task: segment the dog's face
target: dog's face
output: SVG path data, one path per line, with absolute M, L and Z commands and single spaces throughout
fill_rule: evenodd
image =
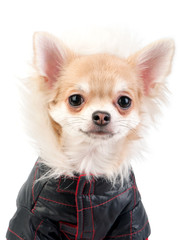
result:
M 49 109 L 50 115 L 54 121 L 60 125 L 65 133 L 77 138 L 79 137 L 96 141 L 100 141 L 112 139 L 116 140 L 116 141 L 133 131 L 140 122 L 140 100 L 141 84 L 137 84 L 136 74 L 128 64 L 117 57 L 103 54 L 77 57 L 64 68 L 62 76 L 59 79 L 56 86 L 56 92 L 55 97 L 49 105 Z
M 163 94 L 164 79 L 170 71 L 171 63 L 174 50 L 174 45 L 172 40 L 164 40 L 156 42 L 146 47 L 125 59 L 104 53 L 91 55 L 80 55 L 76 54 L 70 50 L 61 42 L 51 35 L 44 33 L 36 33 L 34 39 L 34 62 L 38 77 L 37 82 L 40 91 L 46 98 L 45 104 L 53 131 L 56 136 L 58 141 L 57 145 L 59 150 L 66 151 L 66 156 L 71 160 L 73 169 L 88 172 L 102 172 L 106 174 L 108 169 L 112 173 L 111 165 L 114 169 L 118 168 L 123 160 L 125 151 L 129 151 L 130 142 L 139 139 L 139 130 L 144 123 L 144 114 L 149 115 L 153 113 L 148 109 L 152 108 L 155 99 L 159 99 Z M 111 162 L 114 156 L 114 163 Z M 93 144 L 93 150 L 90 149 Z

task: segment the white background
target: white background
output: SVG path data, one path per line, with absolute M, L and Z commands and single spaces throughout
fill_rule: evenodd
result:
M 133 163 L 138 185 L 146 209 L 148 214 L 152 230 L 150 240 L 176 240 L 180 239 L 179 231 L 180 222 L 179 218 L 180 212 L 180 183 L 179 179 L 180 165 L 180 146 L 179 142 L 180 128 L 180 76 L 179 72 L 180 64 L 180 9 L 178 0 L 152 0 L 148 1 L 142 0 L 95 0 L 70 1 L 66 0 L 33 0 L 29 1 L 25 0 L 0 1 L 0 119 L 0 147 L 1 151 L 0 192 L 0 239 L 5 239 L 5 234 L 8 227 L 8 223 L 15 211 L 16 207 L 15 203 L 18 190 L 26 179 L 37 157 L 33 150 L 25 139 L 24 131 L 23 131 L 18 112 L 18 106 L 19 96 L 15 86 L 18 78 L 26 76 L 27 62 L 31 58 L 32 52 L 32 36 L 34 31 L 47 31 L 55 34 L 69 28 L 87 26 L 123 26 L 133 30 L 144 42 L 149 43 L 157 39 L 165 37 L 170 37 L 174 39 L 176 44 L 176 50 L 172 72 L 168 79 L 171 93 L 169 96 L 169 105 L 163 109 L 163 116 L 158 126 L 150 131 L 148 145 L 149 150 L 145 156 L 144 161 L 137 162 Z

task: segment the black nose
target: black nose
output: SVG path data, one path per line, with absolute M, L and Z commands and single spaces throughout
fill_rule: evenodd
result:
M 109 124 L 111 117 L 109 113 L 100 111 L 97 111 L 92 114 L 92 119 L 95 124 L 99 126 L 107 126 L 105 125 Z

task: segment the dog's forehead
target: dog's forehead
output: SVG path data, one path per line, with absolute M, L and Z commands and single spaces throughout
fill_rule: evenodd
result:
M 100 54 L 102 55 L 88 56 L 84 57 L 76 61 L 76 73 L 78 77 L 78 82 L 75 83 L 77 90 L 81 90 L 87 93 L 98 95 L 113 95 L 120 91 L 128 91 L 129 86 L 133 84 L 130 83 L 133 81 L 132 72 L 130 67 L 125 60 L 120 59 L 115 56 L 106 55 Z
M 115 95 L 119 92 L 128 92 L 129 90 L 129 85 L 125 79 L 121 78 L 117 78 L 114 83 L 113 85 L 109 83 L 107 87 L 107 84 L 102 84 L 100 90 L 104 89 L 104 93 L 105 92 L 105 88 L 106 88 L 106 92 L 112 91 L 110 92 L 113 92 L 111 93 Z M 81 91 L 86 93 L 89 94 L 92 90 L 91 86 L 91 82 L 90 81 L 86 81 L 86 79 L 83 80 L 76 85 L 75 88 L 78 90 L 76 91 Z M 96 84 L 96 89 L 97 91 L 98 84 Z M 110 85 L 112 86 L 108 86 Z

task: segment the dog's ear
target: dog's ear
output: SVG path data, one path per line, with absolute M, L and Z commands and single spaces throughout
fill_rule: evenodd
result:
M 171 68 L 171 64 L 174 52 L 174 41 L 170 39 L 163 39 L 149 45 L 128 58 L 128 62 L 135 68 L 138 74 L 138 77 L 142 80 L 144 89 L 144 94 L 148 96 L 153 88 L 156 86 L 156 83 L 161 83 L 164 79 L 170 72 Z
M 43 78 L 49 88 L 53 87 L 54 84 L 57 80 L 60 75 L 61 71 L 63 67 L 67 62 L 71 54 L 70 50 L 66 47 L 64 45 L 62 42 L 50 34 L 42 32 L 38 32 L 34 34 L 34 63 L 39 75 Z

